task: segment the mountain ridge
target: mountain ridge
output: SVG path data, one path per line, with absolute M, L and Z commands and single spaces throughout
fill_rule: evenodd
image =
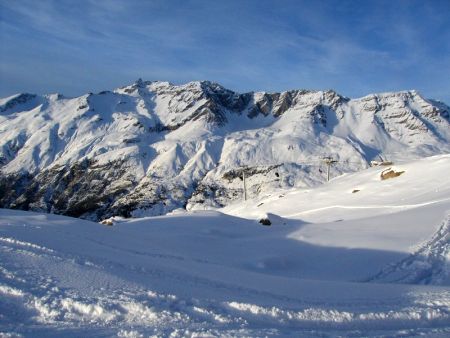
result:
M 144 81 L 140 79 L 130 85 L 107 91 L 70 98 L 59 94 L 39 95 L 23 93 L 0 100 L 0 206 L 59 213 L 92 219 L 100 219 L 117 214 L 125 216 L 163 214 L 179 207 L 196 208 L 223 206 L 242 196 L 242 185 L 240 178 L 243 172 L 247 173 L 249 196 L 272 193 L 281 188 L 306 187 L 324 182 L 326 178 L 321 158 L 332 155 L 338 162 L 332 169 L 332 176 L 368 167 L 371 160 L 388 156 L 395 160 L 410 159 L 450 152 L 449 107 L 441 102 L 425 99 L 416 90 L 366 95 L 358 99 L 351 99 L 332 91 L 293 90 L 277 93 L 255 92 L 237 93 L 211 81 L 194 81 L 181 86 L 159 81 Z

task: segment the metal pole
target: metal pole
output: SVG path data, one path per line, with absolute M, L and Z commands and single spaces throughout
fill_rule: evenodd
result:
M 337 163 L 337 160 L 334 160 L 330 157 L 324 157 L 323 159 L 327 166 L 327 182 L 329 182 L 330 178 L 330 168 L 332 164 Z
M 330 169 L 331 163 L 328 161 L 326 162 L 327 166 L 327 182 L 329 182 L 330 178 Z
M 246 183 L 245 172 L 245 170 L 243 170 L 243 183 L 244 201 L 248 200 L 247 199 Z

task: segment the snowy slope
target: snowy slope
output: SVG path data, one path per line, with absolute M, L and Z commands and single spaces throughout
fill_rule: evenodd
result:
M 374 167 L 359 173 L 343 175 L 322 186 L 312 189 L 293 190 L 289 192 L 279 192 L 254 200 L 231 205 L 221 210 L 228 214 L 255 220 L 266 218 L 272 219 L 275 224 L 288 224 L 294 221 L 303 223 L 300 229 L 289 234 L 289 238 L 295 239 L 314 245 L 340 247 L 350 249 L 369 249 L 412 254 L 406 260 L 413 260 L 418 265 L 410 269 L 410 273 L 414 275 L 420 270 L 423 274 L 419 276 L 407 276 L 408 270 L 395 278 L 399 280 L 421 283 L 450 284 L 450 254 L 448 224 L 450 205 L 450 177 L 447 172 L 450 167 L 450 155 L 441 155 L 399 165 Z M 382 172 L 389 170 L 404 172 L 400 176 L 382 181 L 380 176 Z M 391 274 L 397 273 L 401 266 L 395 269 L 389 268 Z M 385 279 L 392 281 L 391 277 L 383 273 Z M 367 263 L 363 261 L 361 268 Z
M 314 189 L 299 189 L 264 197 L 259 201 L 233 205 L 217 211 L 176 212 L 166 216 L 137 219 L 119 219 L 111 226 L 61 216 L 0 209 L 0 332 L 34 337 L 79 336 L 104 336 L 137 337 L 153 335 L 178 337 L 193 336 L 359 336 L 396 337 L 411 336 L 443 337 L 450 335 L 450 285 L 449 252 L 450 178 L 446 174 L 450 168 L 450 155 L 442 155 L 392 167 L 404 174 L 382 182 L 379 175 L 384 168 L 378 167 L 337 178 L 330 183 Z M 263 226 L 257 222 L 262 215 L 272 220 L 272 226 Z
M 279 188 L 314 186 L 327 180 L 322 156 L 332 156 L 339 161 L 332 169 L 332 176 L 364 169 L 372 159 L 406 160 L 450 152 L 449 108 L 445 104 L 425 99 L 415 91 L 378 94 L 351 100 L 331 91 L 294 90 L 281 93 L 236 93 L 211 82 L 193 82 L 178 86 L 163 82 L 144 82 L 140 80 L 132 85 L 110 91 L 70 98 L 57 94 L 42 96 L 22 94 L 0 100 L 0 206 L 57 213 L 97 220 L 114 215 L 134 216 L 163 214 L 180 207 L 203 208 L 224 206 L 237 199 L 242 193 L 241 175 L 244 170 L 248 178 L 248 196 L 255 197 Z

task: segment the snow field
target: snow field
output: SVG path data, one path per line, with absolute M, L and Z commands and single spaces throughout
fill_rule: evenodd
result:
M 113 336 L 124 337 L 169 336 L 173 337 L 246 336 L 425 336 L 444 337 L 450 335 L 450 291 L 448 261 L 450 198 L 448 171 L 450 156 L 444 155 L 394 166 L 396 170 L 405 170 L 404 175 L 385 181 L 379 180 L 380 167 L 337 178 L 328 184 L 314 189 L 293 190 L 234 205 L 215 211 L 176 212 L 166 216 L 130 219 L 115 218 L 113 227 L 69 217 L 0 209 L 0 336 L 45 337 Z M 274 220 L 271 226 L 262 226 L 257 222 L 261 216 Z

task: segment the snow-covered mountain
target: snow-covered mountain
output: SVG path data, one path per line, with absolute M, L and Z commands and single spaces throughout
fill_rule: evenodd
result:
M 248 194 L 252 197 L 281 188 L 311 186 L 326 181 L 326 169 L 321 159 L 325 156 L 331 156 L 338 161 L 331 169 L 331 176 L 366 168 L 371 160 L 385 159 L 397 161 L 450 152 L 450 108 L 443 103 L 425 99 L 416 91 L 376 94 L 357 99 L 349 99 L 333 91 L 294 90 L 280 93 L 237 93 L 210 82 L 193 82 L 178 86 L 163 82 L 146 82 L 139 80 L 134 84 L 114 90 L 70 98 L 57 94 L 41 96 L 29 94 L 20 94 L 0 100 L 0 206 L 51 212 L 92 219 L 100 219 L 115 215 L 151 215 L 162 214 L 180 207 L 191 209 L 226 205 L 242 196 L 242 172 L 246 173 Z

